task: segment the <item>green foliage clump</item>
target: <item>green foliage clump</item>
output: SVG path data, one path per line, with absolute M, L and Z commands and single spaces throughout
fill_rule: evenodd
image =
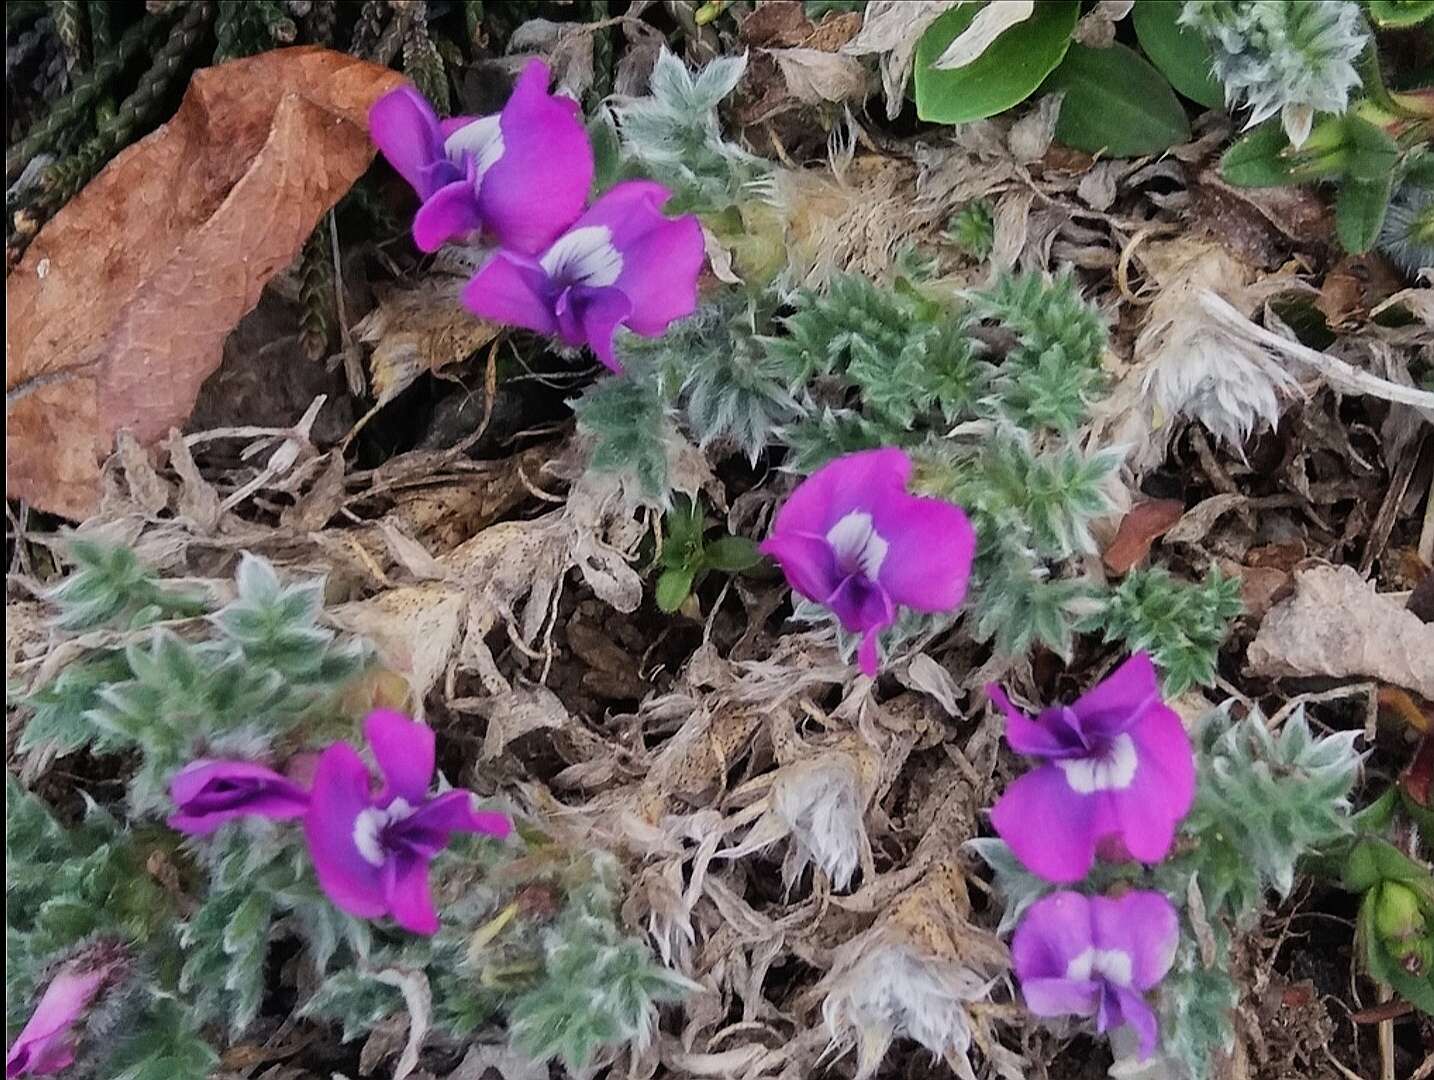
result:
M 573 404 L 579 431 L 590 437 L 593 443 L 588 467 L 598 472 L 625 474 L 633 478 L 643 496 L 658 505 L 666 505 L 670 497 L 668 449 L 674 434 L 668 406 L 660 392 L 656 379 L 650 371 L 632 367 L 619 376 L 603 378 L 588 388 Z
M 1082 629 L 1103 631 L 1105 641 L 1120 641 L 1130 651 L 1148 651 L 1161 671 L 1163 689 L 1172 696 L 1192 685 L 1213 685 L 1219 648 L 1227 636 L 1231 621 L 1243 611 L 1239 580 L 1213 569 L 1200 584 L 1177 581 L 1163 567 L 1133 570 L 1114 588 L 1101 610 L 1088 618 Z
M 965 204 L 951 217 L 946 233 L 947 238 L 964 253 L 980 262 L 989 257 L 994 243 L 994 214 L 989 200 L 979 199 Z
M 83 631 L 106 627 L 142 626 L 159 620 L 200 614 L 207 608 L 204 599 L 160 584 L 155 574 L 139 561 L 131 548 L 105 544 L 90 538 L 74 536 L 65 547 L 76 568 L 48 597 L 62 609 L 55 626 L 65 631 Z

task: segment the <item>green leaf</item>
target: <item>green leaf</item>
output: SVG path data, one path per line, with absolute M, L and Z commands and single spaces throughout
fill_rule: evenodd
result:
M 1003 32 L 979 58 L 962 68 L 941 71 L 931 67 L 956 37 L 969 27 L 983 5 L 964 3 L 939 17 L 917 44 L 915 66 L 915 93 L 919 118 L 932 122 L 954 124 L 985 118 L 1008 109 L 1028 97 L 1064 58 L 1079 14 L 1079 4 L 1073 0 L 1049 0 L 1036 6 L 1033 16 Z
M 1369 250 L 1377 239 L 1382 227 L 1392 193 L 1393 178 L 1390 174 L 1378 179 L 1363 181 L 1349 178 L 1342 184 L 1336 204 L 1336 231 L 1342 246 L 1350 254 L 1360 254 Z
M 695 579 L 695 571 L 691 568 L 669 568 L 661 574 L 656 585 L 656 600 L 660 609 L 667 613 L 677 612 L 690 593 Z
M 1434 17 L 1434 0 L 1367 0 L 1368 12 L 1373 21 L 1381 28 L 1406 28 L 1415 26 Z
M 1343 118 L 1349 155 L 1346 175 L 1354 180 L 1372 183 L 1391 175 L 1399 156 L 1399 146 L 1392 137 L 1375 125 L 1364 119 L 1351 115 Z
M 736 573 L 746 570 L 760 562 L 761 556 L 756 544 L 747 538 L 738 536 L 726 536 L 708 544 L 704 552 L 703 563 L 705 567 L 723 572 Z
M 1219 109 L 1224 107 L 1225 100 L 1223 88 L 1212 72 L 1214 56 L 1204 37 L 1194 29 L 1180 26 L 1177 21 L 1182 9 L 1180 3 L 1143 0 L 1135 5 L 1132 15 L 1135 31 L 1140 44 L 1149 59 L 1180 94 L 1208 108 Z
M 1189 138 L 1190 127 L 1182 105 L 1163 76 L 1133 50 L 1119 43 L 1100 49 L 1073 43 L 1064 59 L 1045 82 L 1044 90 L 1066 92 L 1055 131 L 1055 138 L 1066 145 L 1092 153 L 1104 151 L 1108 156 L 1127 157 L 1159 153 Z
M 1289 163 L 1283 154 L 1290 144 L 1278 121 L 1268 121 L 1237 140 L 1221 157 L 1220 174 L 1228 183 L 1243 187 L 1266 187 L 1281 186 L 1296 182 Z

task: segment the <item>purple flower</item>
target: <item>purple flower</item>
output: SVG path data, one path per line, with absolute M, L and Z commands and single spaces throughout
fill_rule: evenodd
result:
M 208 835 L 225 823 L 239 817 L 252 815 L 278 821 L 301 817 L 308 808 L 308 795 L 299 784 L 272 770 L 252 762 L 197 760 L 178 772 L 171 781 L 170 793 L 179 811 L 168 819 L 168 824 L 176 830 L 195 835 Z
M 996 831 L 1030 870 L 1049 881 L 1064 883 L 1078 881 L 1089 872 L 1098 850 L 1148 863 L 1158 862 L 1169 852 L 1176 826 L 1190 808 L 1195 788 L 1195 765 L 1191 744 L 1178 715 L 1161 701 L 1154 667 L 1147 654 L 1138 652 L 1072 705 L 1049 707 L 1033 720 L 1015 708 L 1000 688 L 992 684 L 987 690 L 1006 716 L 1006 739 L 1015 751 L 1047 761 L 1011 783 L 990 814 Z
M 964 598 L 975 547 L 975 535 L 962 509 L 938 499 L 914 496 L 906 491 L 913 464 L 903 450 L 888 448 L 848 454 L 819 469 L 797 487 L 776 516 L 771 535 L 760 548 L 779 563 L 794 591 L 833 610 L 845 629 L 863 634 L 858 656 L 862 672 L 874 676 L 878 670 L 877 636 L 894 621 L 898 604 L 925 612 L 942 612 L 956 608 Z
M 418 194 L 423 203 L 413 222 L 414 241 L 421 250 L 434 252 L 450 238 L 485 231 L 503 247 L 526 253 L 540 252 L 578 217 L 587 199 L 594 172 L 592 151 L 574 100 L 548 94 L 549 67 L 538 59 L 526 65 L 501 113 L 481 118 L 463 117 L 440 121 L 426 100 L 413 87 L 401 87 L 380 98 L 370 110 L 370 134 L 381 152 Z
M 1129 1024 L 1139 1038 L 1142 1057 L 1148 1057 L 1158 1043 L 1158 1022 L 1144 995 L 1161 981 L 1173 963 L 1179 936 L 1177 913 L 1163 894 L 1149 891 L 1132 891 L 1119 898 L 1089 897 L 1070 891 L 1059 891 L 1036 902 L 1027 910 L 1013 937 L 1012 950 L 1014 966 L 1029 1011 L 1043 1017 L 1070 1015 L 1095 1018 L 1098 1033 Z
M 590 346 L 609 370 L 622 371 L 613 353 L 613 336 L 620 325 L 648 338 L 662 335 L 670 323 L 691 313 L 696 307 L 697 281 L 706 257 L 701 225 L 693 214 L 669 220 L 661 211 L 672 193 L 660 184 L 636 180 L 617 184 L 600 198 L 538 258 L 507 250 L 499 252 L 476 274 L 463 293 L 464 304 L 479 317 L 556 336 L 570 347 Z
M 51 980 L 29 1020 L 7 1053 L 6 1079 L 27 1076 L 47 1076 L 60 1072 L 75 1061 L 76 1037 L 71 1030 L 106 983 L 120 961 L 112 954 L 107 962 L 96 962 L 95 954 L 91 953 L 66 962 Z
M 304 826 L 320 886 L 336 906 L 358 917 L 375 918 L 390 914 L 404 928 L 420 934 L 433 934 L 440 926 L 427 883 L 429 861 L 446 846 L 453 832 L 475 832 L 503 838 L 512 828 L 505 815 L 473 809 L 474 796 L 466 790 L 453 790 L 432 798 L 427 794 L 435 770 L 435 737 L 432 729 L 392 711 L 376 710 L 366 718 L 363 729 L 386 783 L 375 795 L 370 774 L 355 748 L 344 742 L 328 746 L 317 762 Z

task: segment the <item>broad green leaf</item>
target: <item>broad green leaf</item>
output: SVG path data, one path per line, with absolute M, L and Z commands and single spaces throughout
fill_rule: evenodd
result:
M 1194 29 L 1180 26 L 1177 21 L 1183 5 L 1167 0 L 1138 0 L 1132 14 L 1136 35 L 1143 50 L 1153 65 L 1166 77 L 1177 92 L 1207 108 L 1222 109 L 1225 103 L 1223 87 L 1212 73 L 1213 54 L 1203 36 Z
M 969 27 L 983 5 L 967 2 L 945 13 L 930 26 L 917 45 L 915 64 L 915 93 L 919 118 L 932 122 L 954 124 L 977 120 L 997 114 L 1027 98 L 1065 56 L 1080 11 L 1077 0 L 1041 0 L 1031 17 L 1003 32 L 981 56 L 965 67 L 943 71 L 931 67 L 957 36 Z
M 725 536 L 709 544 L 705 549 L 703 560 L 705 566 L 711 569 L 732 573 L 739 572 L 750 568 L 758 563 L 761 557 L 756 545 L 748 538 L 736 536 Z
M 656 585 L 655 596 L 659 609 L 668 614 L 678 610 L 691 592 L 695 577 L 694 569 L 684 567 L 665 570 L 659 577 Z
M 1358 254 L 1368 251 L 1376 241 L 1382 227 L 1392 192 L 1393 180 L 1392 174 L 1387 174 L 1381 178 L 1365 181 L 1347 178 L 1341 186 L 1336 205 L 1336 231 L 1341 244 L 1348 253 Z
M 1278 121 L 1270 121 L 1257 127 L 1234 143 L 1223 155 L 1220 164 L 1220 174 L 1229 184 L 1245 187 L 1267 187 L 1280 186 L 1297 182 L 1283 153 L 1289 147 L 1289 143 Z
M 1434 0 L 1368 0 L 1367 4 L 1370 17 L 1381 28 L 1405 28 L 1417 25 L 1434 17 Z
M 1159 153 L 1189 138 L 1190 129 L 1184 108 L 1164 77 L 1133 50 L 1119 43 L 1100 49 L 1073 43 L 1064 59 L 1045 82 L 1044 90 L 1066 92 L 1054 137 L 1065 145 L 1092 153 L 1103 152 L 1117 158 Z
M 1356 116 L 1350 115 L 1343 118 L 1349 152 L 1347 174 L 1351 179 L 1372 183 L 1389 176 L 1393 171 L 1399 155 L 1399 147 L 1392 137 L 1375 125 Z

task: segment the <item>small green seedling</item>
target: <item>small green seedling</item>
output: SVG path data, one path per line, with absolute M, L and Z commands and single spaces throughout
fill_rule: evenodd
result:
M 710 571 L 737 573 L 754 567 L 761 557 L 755 544 L 745 537 L 727 535 L 710 540 L 705 536 L 710 523 L 704 514 L 700 502 L 679 498 L 665 519 L 667 537 L 662 547 L 659 561 L 663 569 L 656 586 L 656 599 L 660 610 L 670 613 L 680 609 L 703 576 Z

